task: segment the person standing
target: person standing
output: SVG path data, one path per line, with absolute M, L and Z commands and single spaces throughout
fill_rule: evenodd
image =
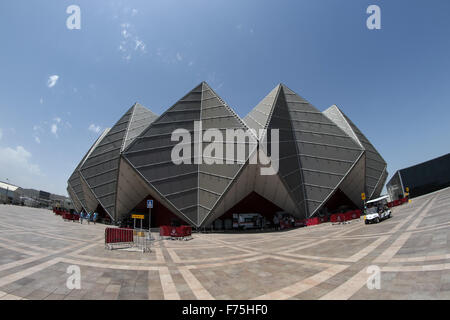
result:
M 273 221 L 275 228 L 275 230 L 279 230 L 279 220 L 277 216 L 278 215 L 274 215 Z

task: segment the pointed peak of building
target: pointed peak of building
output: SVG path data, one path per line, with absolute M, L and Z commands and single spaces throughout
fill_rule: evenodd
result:
M 270 119 L 270 116 L 274 107 L 275 107 L 276 101 L 280 91 L 281 85 L 279 84 L 272 89 L 255 107 L 251 110 L 243 120 L 247 126 L 247 127 L 255 130 L 262 129 L 266 128 Z
M 337 110 L 341 111 L 339 107 L 335 104 L 333 104 L 324 111 L 325 112 L 333 110 Z

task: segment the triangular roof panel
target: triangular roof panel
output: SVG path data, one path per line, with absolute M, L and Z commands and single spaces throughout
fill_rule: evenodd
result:
M 135 131 L 139 131 L 141 127 L 148 126 L 155 118 L 152 113 L 143 111 L 143 107 L 137 104 L 131 107 L 111 129 L 88 157 L 80 169 L 80 174 L 97 200 L 111 217 L 115 220 L 115 210 L 117 183 L 119 163 L 120 156 L 125 144 L 132 142 Z

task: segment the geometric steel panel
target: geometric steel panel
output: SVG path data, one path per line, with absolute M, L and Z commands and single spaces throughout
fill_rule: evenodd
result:
M 365 187 L 365 153 L 363 153 L 358 161 L 354 165 L 350 172 L 346 175 L 342 182 L 339 184 L 339 188 L 354 204 L 360 208 L 363 208 L 364 203 L 361 198 L 361 194 Z
M 274 89 L 245 119 L 248 125 L 255 129 L 262 128 L 279 129 L 279 175 L 296 206 L 301 217 L 308 218 L 315 214 L 326 201 L 337 189 L 339 185 L 350 171 L 354 164 L 361 156 L 363 152 L 362 147 L 345 132 L 313 106 L 282 83 Z M 261 137 L 261 142 L 265 142 L 268 137 Z M 267 146 L 272 145 L 269 140 Z M 257 115 L 268 115 L 264 117 Z
M 79 170 L 86 160 L 92 153 L 97 146 L 103 139 L 109 131 L 111 129 L 107 128 L 102 133 L 98 139 L 96 140 L 87 153 L 82 159 L 70 177 L 68 181 L 68 188 L 72 192 L 68 194 L 71 196 L 72 200 L 76 205 L 77 210 L 79 213 L 82 209 L 86 212 L 89 212 L 88 206 L 86 202 L 86 195 L 82 186 L 80 174 Z
M 308 217 L 312 216 L 336 190 L 343 179 L 350 171 L 353 165 L 360 157 L 363 151 L 360 145 L 358 144 L 334 123 L 308 102 L 288 88 L 283 86 L 298 147 L 299 159 L 304 179 L 304 186 L 305 194 L 308 210 Z
M 202 137 L 207 129 L 218 129 L 226 139 L 225 130 L 232 128 L 246 129 L 245 124 L 206 83 L 202 82 L 176 103 L 157 119 L 147 128 L 128 147 L 122 154 L 147 182 L 154 189 L 174 207 L 183 218 L 195 225 L 200 225 L 214 207 L 219 199 L 233 180 L 238 171 L 242 168 L 244 162 L 236 162 L 225 164 L 212 164 L 196 163 L 195 159 L 199 159 L 193 147 L 195 132 L 194 122 L 201 121 L 201 127 Z M 171 158 L 173 147 L 180 141 L 171 141 L 172 132 L 177 129 L 185 129 L 191 134 L 190 157 L 190 164 L 183 163 L 178 165 L 173 163 Z M 234 143 L 225 140 L 222 146 L 222 155 L 214 153 L 209 160 L 215 159 L 224 161 L 226 146 Z M 211 142 L 202 142 L 203 151 Z
M 349 118 L 335 105 L 333 105 L 322 113 L 334 122 L 346 132 L 365 149 L 366 157 L 365 180 L 365 190 L 368 199 L 372 199 L 378 197 L 384 185 L 386 178 L 382 177 L 388 174 L 386 171 L 387 165 L 385 161 L 371 143 Z
M 142 131 L 144 126 L 148 126 L 155 117 L 152 113 L 143 111 L 145 108 L 138 104 L 134 104 L 109 131 L 107 135 L 102 140 L 84 162 L 80 169 L 80 173 L 87 186 L 92 192 L 94 196 L 112 219 L 115 219 L 115 208 L 118 172 L 120 155 L 125 144 L 131 142 L 134 137 L 135 131 Z M 142 120 L 138 116 L 143 116 Z
M 148 184 L 171 203 L 178 210 L 177 214 L 181 214 L 189 221 L 196 225 L 198 210 L 198 164 L 194 164 L 194 153 L 192 147 L 190 156 L 184 155 L 191 163 L 178 165 L 172 163 L 171 156 L 172 149 L 179 141 L 171 141 L 172 132 L 177 129 L 186 129 L 193 137 L 194 133 L 194 121 L 200 121 L 202 88 L 204 84 L 200 84 L 188 93 L 148 126 L 127 148 L 123 153 L 123 157 L 135 168 Z
M 209 225 L 253 191 L 285 211 L 299 218 L 309 218 L 316 214 L 339 189 L 358 206 L 362 205 L 360 195 L 365 191 L 368 198 L 379 196 L 387 177 L 386 163 L 372 145 L 351 121 L 335 105 L 321 112 L 283 84 L 276 86 L 243 120 L 203 81 L 159 117 L 137 103 L 107 132 L 102 135 L 81 162 L 68 181 L 68 193 L 72 197 L 75 207 L 90 211 L 98 202 L 115 221 L 126 215 L 146 196 L 150 195 L 180 218 L 197 227 Z M 260 151 L 271 157 L 272 165 L 279 170 L 275 175 L 263 176 L 261 163 L 253 164 L 257 143 Z M 236 159 L 236 153 L 241 151 L 234 137 L 228 136 L 228 129 L 241 129 L 245 136 L 243 157 Z M 190 134 L 190 141 L 184 141 L 188 149 L 175 148 L 182 140 L 172 141 L 172 133 L 178 129 L 183 129 Z M 178 150 L 189 163 L 175 164 L 172 160 L 172 153 Z M 272 129 L 278 129 L 279 141 L 272 141 Z M 204 137 L 205 133 L 210 133 L 209 129 L 216 129 L 208 141 Z M 278 147 L 279 157 L 275 155 L 273 147 Z M 226 154 L 230 147 L 234 152 L 233 156 Z M 247 129 L 253 129 L 256 135 L 248 134 Z M 260 133 L 258 129 L 268 129 L 267 133 Z M 212 160 L 221 163 L 204 163 Z M 213 141 L 222 142 L 214 145 Z
M 249 154 L 248 144 L 245 144 L 245 153 L 242 159 L 236 159 L 237 154 L 234 159 L 226 159 L 226 151 L 227 147 L 235 147 L 235 142 L 230 139 L 226 134 L 226 129 L 241 129 L 244 131 L 248 129 L 244 123 L 226 103 L 211 89 L 207 83 L 203 82 L 201 105 L 201 113 L 202 129 L 203 135 L 207 129 L 218 129 L 222 134 L 224 143 L 220 146 L 221 150 L 218 155 L 215 152 L 209 160 L 216 160 L 223 163 L 209 164 L 205 164 L 206 157 L 199 167 L 199 174 L 198 179 L 199 183 L 198 206 L 199 204 L 198 213 L 197 224 L 201 224 L 206 217 L 208 216 L 224 193 L 229 187 L 231 183 L 246 162 Z M 211 142 L 203 142 L 203 150 L 205 150 Z

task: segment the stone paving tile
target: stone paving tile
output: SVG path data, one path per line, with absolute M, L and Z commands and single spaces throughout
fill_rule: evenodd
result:
M 0 299 L 111 299 L 251 299 L 261 296 L 282 299 L 450 299 L 450 188 L 435 193 L 414 199 L 410 203 L 393 209 L 394 217 L 375 225 L 365 225 L 361 219 L 348 224 L 335 225 L 327 224 L 281 232 L 247 233 L 220 233 L 194 234 L 192 241 L 177 241 L 163 240 L 155 243 L 150 253 L 131 252 L 120 250 L 105 250 L 103 243 L 104 225 L 91 225 L 65 222 L 47 210 L 0 205 Z M 381 274 L 381 290 L 369 290 L 366 285 L 368 275 L 367 268 L 373 264 L 384 270 Z M 69 275 L 66 268 L 71 265 L 79 265 L 81 273 L 81 289 L 68 289 L 66 285 Z

